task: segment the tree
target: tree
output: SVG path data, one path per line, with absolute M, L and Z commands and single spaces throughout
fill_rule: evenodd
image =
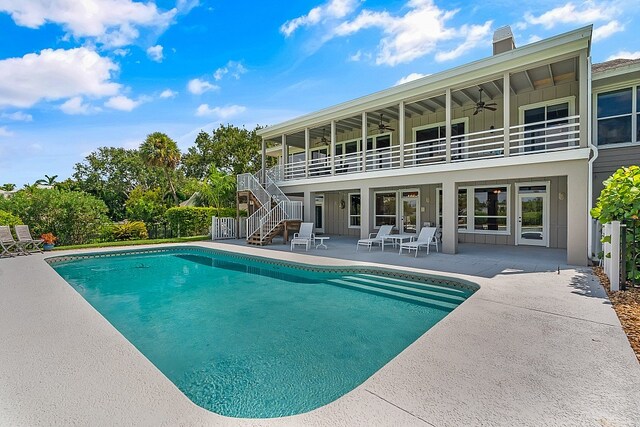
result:
M 54 175 L 50 176 L 45 174 L 45 179 L 40 179 L 35 182 L 36 185 L 48 186 L 50 187 L 56 184 L 56 180 L 58 176 L 59 175 Z
M 139 220 L 149 224 L 159 222 L 162 218 L 167 208 L 163 200 L 161 189 L 157 188 L 152 190 L 145 190 L 141 187 L 136 187 L 131 193 L 126 203 L 126 212 L 128 220 Z
M 175 141 L 169 138 L 165 133 L 155 132 L 148 135 L 146 139 L 140 146 L 140 154 L 145 164 L 149 166 L 160 168 L 164 173 L 175 204 L 177 205 L 179 201 L 172 176 L 180 162 L 180 152 Z
M 204 131 L 200 131 L 195 140 L 195 146 L 189 147 L 187 153 L 184 154 L 181 161 L 185 176 L 190 178 L 203 179 L 207 176 L 210 166 L 213 161 L 213 142 L 211 136 Z
M 76 172 L 72 175 L 77 182 L 77 186 L 82 190 L 103 200 L 109 209 L 109 216 L 116 221 L 125 219 L 125 203 L 133 189 L 139 186 L 147 187 L 157 185 L 157 180 L 150 171 L 145 170 L 145 166 L 137 150 L 111 147 L 100 147 L 86 157 L 82 163 L 77 163 L 74 168 Z M 67 188 L 73 187 L 69 182 L 63 186 Z
M 11 183 L 7 183 L 0 186 L 0 190 L 5 191 L 13 191 L 16 187 L 16 185 Z

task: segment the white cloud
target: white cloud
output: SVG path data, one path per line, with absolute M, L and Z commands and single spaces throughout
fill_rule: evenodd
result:
M 447 27 L 446 23 L 459 11 L 441 9 L 431 0 L 409 0 L 406 4 L 407 12 L 403 15 L 395 16 L 386 11 L 379 12 L 368 10 L 362 10 L 354 19 L 342 22 L 333 29 L 333 33 L 326 37 L 348 36 L 363 30 L 371 28 L 377 28 L 385 34 L 380 41 L 376 60 L 377 64 L 395 65 L 408 62 L 437 50 L 441 43 L 463 39 L 457 47 L 447 51 L 438 52 L 436 59 L 442 61 L 456 58 L 474 47 L 487 38 L 490 32 L 492 21 L 488 21 L 481 25 L 464 25 L 459 28 Z
M 413 72 L 415 73 L 410 73 L 409 75 L 405 76 L 398 80 L 395 84 L 395 86 L 419 79 L 428 75 L 428 74 L 417 73 Z
M 328 2 L 320 6 L 315 7 L 307 14 L 285 22 L 280 28 L 280 31 L 287 37 L 294 33 L 299 27 L 314 25 L 328 19 L 339 19 L 343 18 L 352 12 L 357 8 L 359 2 L 356 0 L 329 0 Z
M 640 51 L 631 52 L 631 51 L 622 50 L 608 57 L 607 60 L 608 61 L 616 59 L 640 59 Z
M 221 119 L 225 119 L 239 114 L 246 111 L 246 107 L 239 105 L 233 105 L 222 107 L 211 107 L 207 104 L 201 104 L 196 111 L 196 116 L 202 117 L 203 116 L 215 116 Z
M 560 24 L 586 24 L 610 19 L 618 10 L 611 4 L 603 2 L 598 4 L 594 1 L 586 1 L 581 4 L 576 5 L 572 2 L 567 3 L 550 10 L 538 16 L 535 16 L 529 12 L 525 13 L 524 18 L 527 23 L 535 25 L 542 25 L 545 29 L 550 29 Z
M 68 50 L 58 49 L 59 50 L 46 49 L 38 53 L 31 53 L 19 58 L 11 58 L 0 60 L 0 106 L 12 106 L 20 108 L 28 108 L 42 100 L 53 100 L 64 99 L 76 96 L 85 96 L 100 97 L 116 95 L 122 86 L 111 81 L 112 73 L 118 71 L 118 67 L 111 59 L 102 57 L 93 50 L 82 47 Z
M 14 121 L 18 121 L 31 122 L 33 119 L 32 115 L 30 114 L 25 113 L 21 111 L 17 111 L 13 113 L 1 113 L 0 118 L 12 120 Z
M 115 96 L 110 98 L 106 101 L 104 105 L 109 108 L 122 111 L 127 111 L 127 112 L 131 111 L 141 104 L 143 102 L 140 100 L 134 100 L 122 95 L 118 95 L 120 96 Z
M 597 27 L 593 30 L 592 40 L 595 42 L 602 40 L 618 32 L 624 31 L 624 26 L 616 20 L 613 20 L 608 23 L 604 25 Z
M 65 102 L 60 106 L 60 110 L 66 114 L 73 115 L 87 115 L 96 110 L 92 108 L 89 104 L 84 103 L 81 96 L 77 96 L 72 98 L 71 98 Z
M 163 58 L 163 46 L 161 45 L 155 45 L 157 46 L 152 46 L 147 49 L 146 52 L 148 57 L 153 61 L 158 62 L 162 62 Z
M 177 96 L 178 93 L 170 89 L 165 89 L 165 90 L 161 92 L 159 96 L 164 99 L 168 98 L 172 98 L 176 96 Z
M 232 61 L 228 61 L 226 66 L 219 68 L 215 71 L 213 75 L 215 80 L 218 81 L 222 79 L 227 73 L 236 79 L 236 80 L 240 78 L 241 75 L 247 72 L 247 70 L 240 62 Z
M 85 0 L 81 1 L 67 0 L 1 0 L 0 5 L 0 12 L 5 12 L 9 14 L 17 25 L 32 28 L 38 28 L 48 23 L 58 24 L 74 37 L 87 37 L 94 38 L 97 42 L 116 47 L 127 45 L 139 37 L 139 28 L 150 28 L 157 32 L 163 31 L 171 24 L 178 10 L 174 8 L 165 12 L 160 11 L 154 2 L 140 2 L 129 0 Z
M 120 48 L 113 50 L 113 52 L 112 52 L 114 55 L 124 57 L 126 56 L 131 52 L 127 49 Z
M 199 95 L 208 91 L 215 90 L 219 89 L 219 86 L 210 83 L 210 82 L 196 78 L 189 81 L 187 85 L 187 88 L 192 94 Z
M 349 61 L 356 62 L 360 61 L 362 57 L 362 53 L 361 50 L 358 50 L 357 52 L 349 56 L 348 59 Z
M 0 127 L 0 137 L 8 137 L 13 136 L 13 133 L 8 130 L 5 126 L 1 126 L 3 127 Z

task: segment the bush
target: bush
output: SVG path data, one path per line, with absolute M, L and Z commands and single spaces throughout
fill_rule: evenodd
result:
M 148 234 L 147 229 L 145 225 L 142 221 L 126 221 L 119 224 L 114 224 L 112 227 L 115 240 L 139 240 L 148 238 Z
M 213 216 L 224 217 L 236 217 L 236 210 L 233 208 L 222 208 L 218 209 L 210 207 L 175 207 L 167 210 L 165 215 L 171 228 L 177 233 L 179 237 L 184 236 L 192 236 L 208 234 L 211 224 L 211 220 Z
M 159 222 L 162 218 L 167 208 L 164 203 L 161 191 L 159 188 L 152 190 L 144 190 L 138 187 L 132 191 L 126 203 L 126 215 L 129 220 L 133 220 L 142 221 L 146 223 L 150 223 Z
M 6 212 L 2 210 L 0 210 L 0 225 L 5 225 L 12 226 L 19 225 L 23 224 L 23 223 L 20 218 L 8 212 Z

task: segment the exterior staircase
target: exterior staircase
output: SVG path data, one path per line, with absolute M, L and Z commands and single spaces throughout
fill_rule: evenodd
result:
M 245 193 L 258 209 L 246 219 L 247 244 L 264 245 L 271 243 L 273 238 L 285 232 L 290 223 L 300 223 L 302 219 L 302 202 L 290 200 L 275 183 L 270 171 L 266 171 L 264 186 L 261 182 L 262 170 L 255 174 L 242 174 L 237 176 L 237 191 Z

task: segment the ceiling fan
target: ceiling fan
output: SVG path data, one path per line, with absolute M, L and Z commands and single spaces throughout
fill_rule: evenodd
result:
M 484 111 L 485 109 L 491 111 L 495 111 L 497 110 L 496 106 L 498 105 L 494 102 L 489 103 L 485 103 L 482 99 L 482 95 L 483 89 L 479 87 L 479 99 L 474 108 L 475 110 L 473 114 L 474 115 L 476 115 L 480 112 Z
M 315 144 L 319 146 L 322 145 L 328 145 L 330 141 L 325 137 L 325 128 L 323 128 L 323 131 L 322 136 L 318 142 Z
M 379 132 L 390 131 L 392 132 L 396 130 L 387 125 L 383 122 L 383 114 L 380 114 L 380 123 L 378 124 L 378 128 Z

